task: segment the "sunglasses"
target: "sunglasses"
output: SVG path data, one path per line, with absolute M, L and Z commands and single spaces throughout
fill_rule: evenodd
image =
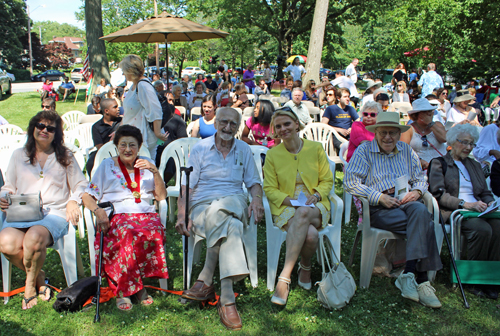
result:
M 334 94 L 332 93 L 329 93 L 325 95 L 329 96 L 334 96 Z
M 43 108 L 50 109 L 51 109 L 51 106 L 49 105 L 41 105 L 42 110 Z
M 448 95 L 448 93 L 446 92 L 442 92 L 441 95 Z
M 389 105 L 384 105 L 386 106 L 382 106 L 382 110 L 385 111 L 387 111 L 389 109 Z
M 36 123 L 35 126 L 38 130 L 43 131 L 41 130 L 47 129 L 47 132 L 52 133 L 54 133 L 56 131 L 56 127 L 54 126 L 48 126 L 42 123 Z
M 426 135 L 425 135 L 421 137 L 422 141 L 422 146 L 424 147 L 428 147 L 429 145 Z
M 378 113 L 375 113 L 363 112 L 363 116 L 366 117 L 370 116 L 370 117 L 374 118 L 376 117 Z

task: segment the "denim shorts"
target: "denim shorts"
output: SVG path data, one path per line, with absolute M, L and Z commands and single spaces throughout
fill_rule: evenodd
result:
M 44 227 L 49 231 L 51 235 L 53 240 L 51 246 L 58 240 L 62 237 L 68 233 L 68 223 L 65 218 L 55 215 L 48 214 L 44 216 L 43 220 L 28 222 L 16 222 L 10 223 L 5 220 L 5 216 L 2 212 L 2 216 L 3 224 L 2 229 L 9 227 L 14 228 L 23 229 L 27 229 L 31 227 L 36 225 L 40 225 Z

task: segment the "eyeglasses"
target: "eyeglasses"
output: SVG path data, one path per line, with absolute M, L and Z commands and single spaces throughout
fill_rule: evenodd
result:
M 424 147 L 428 147 L 429 145 L 426 135 L 425 135 L 421 137 L 422 141 L 422 146 Z
M 386 106 L 382 105 L 382 109 L 383 111 L 387 111 L 389 109 L 389 105 L 384 105 Z
M 42 123 L 36 123 L 35 126 L 37 129 L 41 131 L 45 129 L 50 133 L 54 133 L 56 131 L 56 127 L 54 126 L 49 126 Z
M 441 95 L 448 95 L 448 93 L 446 92 L 442 92 Z
M 47 109 L 51 109 L 51 106 L 49 105 L 43 105 L 42 103 L 41 107 L 42 109 L 46 108 Z
M 311 81 L 311 85 L 316 85 L 316 83 L 312 82 Z
M 400 134 L 400 131 L 377 131 L 377 132 L 380 136 L 385 137 L 388 135 L 392 138 L 393 138 Z
M 229 123 L 230 127 L 230 128 L 234 129 L 238 127 L 238 124 L 236 122 L 227 120 L 228 119 L 221 119 L 223 120 L 218 120 L 218 122 L 221 127 L 226 127 Z
M 366 117 L 370 116 L 370 117 L 374 118 L 376 117 L 378 113 L 375 113 L 363 112 L 363 116 Z
M 473 148 L 475 148 L 477 145 L 472 142 L 470 142 L 462 140 L 457 139 L 456 141 L 460 143 L 466 147 L 470 146 L 469 145 Z
M 334 94 L 332 93 L 328 93 L 325 95 L 330 96 L 334 96 Z

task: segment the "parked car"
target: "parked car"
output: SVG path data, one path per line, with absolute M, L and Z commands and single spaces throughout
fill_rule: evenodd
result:
M 63 81 L 65 76 L 67 76 L 63 72 L 56 70 L 48 70 L 46 71 L 38 74 L 31 77 L 31 81 L 37 82 L 42 81 L 42 78 L 47 79 L 47 78 L 51 80 L 52 81 L 59 81 L 57 80 Z
M 202 74 L 205 75 L 206 73 L 207 72 L 198 67 L 187 67 L 181 71 L 181 77 L 188 75 L 192 77 L 198 75 L 198 74 Z
M 15 75 L 7 72 L 7 74 L 11 80 L 11 82 L 14 82 L 16 80 Z
M 332 71 L 331 69 L 321 68 L 320 69 L 320 78 L 324 76 L 329 76 L 329 75 Z
M 12 92 L 12 83 L 10 78 L 5 70 L 1 69 L 0 70 L 0 101 L 2 98 L 4 93 L 11 94 Z
M 71 72 L 70 78 L 71 76 L 71 81 L 75 81 L 73 82 L 78 83 L 82 80 L 83 80 L 83 68 L 74 68 Z

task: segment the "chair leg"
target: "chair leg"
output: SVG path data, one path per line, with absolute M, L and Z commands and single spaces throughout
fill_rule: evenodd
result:
M 351 267 L 353 263 L 355 254 L 356 252 L 357 245 L 361 236 L 361 232 L 362 231 L 358 230 L 355 237 L 352 248 L 348 264 L 348 267 Z
M 244 237 L 243 235 L 246 257 L 250 274 L 250 279 L 252 287 L 256 288 L 258 285 L 257 260 L 257 225 L 253 224 L 253 220 L 250 220 L 250 225 L 244 228 Z
M 363 237 L 362 246 L 362 252 L 360 270 L 360 287 L 364 288 L 368 288 L 370 284 L 372 274 L 378 246 L 380 239 L 378 235 L 375 235 L 375 237 Z
M 2 253 L 1 256 L 2 273 L 3 291 L 6 292 L 10 292 L 11 290 L 11 272 L 12 266 L 10 262 L 6 258 Z M 8 304 L 10 297 L 4 297 L 4 304 Z
M 345 213 L 345 218 L 344 223 L 347 224 L 350 222 L 351 216 L 351 215 L 352 195 L 344 191 L 343 194 L 343 201 L 345 206 L 345 210 L 344 215 Z
M 283 236 L 280 231 L 278 235 L 273 235 L 275 239 L 269 240 L 268 237 L 267 256 L 267 287 L 270 291 L 274 290 L 276 278 L 279 259 L 281 247 L 283 240 Z M 280 230 L 274 228 L 272 230 Z
M 77 271 L 78 277 L 82 277 L 81 278 L 85 277 L 85 273 L 82 260 L 80 251 L 78 245 L 78 243 L 76 243 L 76 253 Z

